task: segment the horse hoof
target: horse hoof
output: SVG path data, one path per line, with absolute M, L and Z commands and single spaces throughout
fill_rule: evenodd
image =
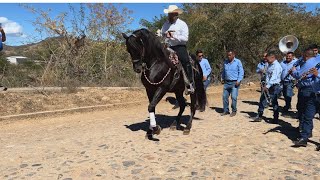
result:
M 159 135 L 161 132 L 161 128 L 158 124 L 157 126 L 153 128 L 153 134 Z
M 183 131 L 183 135 L 189 135 L 190 133 L 190 129 L 186 129 Z
M 145 136 L 146 139 L 151 140 L 153 139 L 153 135 L 152 134 L 148 134 L 148 132 Z

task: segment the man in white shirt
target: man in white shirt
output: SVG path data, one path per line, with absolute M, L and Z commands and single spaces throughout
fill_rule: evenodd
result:
M 185 71 L 187 76 L 190 83 L 187 87 L 189 93 L 194 93 L 193 83 L 192 72 L 192 67 L 189 58 L 186 45 L 187 44 L 189 32 L 188 27 L 186 23 L 180 19 L 178 17 L 179 14 L 182 14 L 183 10 L 178 8 L 176 5 L 169 5 L 169 9 L 164 9 L 164 13 L 168 14 L 168 19 L 163 25 L 161 31 L 162 36 L 165 37 L 168 44 L 170 48 L 174 50 L 177 54 L 182 65 Z

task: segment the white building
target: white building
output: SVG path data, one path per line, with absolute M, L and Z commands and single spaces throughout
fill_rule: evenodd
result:
M 27 61 L 27 57 L 19 56 L 9 56 L 11 57 L 7 57 L 7 60 L 12 64 L 19 64 Z

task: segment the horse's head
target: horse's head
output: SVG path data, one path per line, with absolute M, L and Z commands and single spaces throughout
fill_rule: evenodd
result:
M 139 30 L 134 32 L 131 35 L 127 36 L 126 34 L 122 33 L 122 35 L 126 40 L 126 44 L 127 50 L 129 53 L 131 57 L 133 65 L 133 68 L 135 72 L 140 73 L 142 70 L 143 65 L 146 51 L 145 49 L 145 45 L 141 35 L 143 35 Z

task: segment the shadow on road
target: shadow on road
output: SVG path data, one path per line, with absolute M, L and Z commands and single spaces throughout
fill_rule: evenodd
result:
M 156 115 L 157 126 L 159 124 L 162 129 L 169 128 L 171 124 L 172 124 L 176 117 L 177 116 L 170 116 L 164 115 L 158 114 L 160 115 Z M 124 125 L 124 126 L 132 131 L 137 131 L 142 130 L 146 132 L 148 129 L 150 124 L 150 120 L 148 119 L 147 119 L 142 122 L 136 123 L 129 125 Z M 186 124 L 189 119 L 190 116 L 189 115 L 185 115 L 181 117 L 182 123 L 182 124 Z
M 248 101 L 244 100 L 241 102 L 248 104 L 258 106 L 259 104 L 259 102 L 255 101 Z
M 223 111 L 223 108 L 217 107 L 209 107 L 214 110 L 218 113 L 223 113 L 224 109 Z
M 279 119 L 279 126 L 273 128 L 263 133 L 263 134 L 267 134 L 271 132 L 281 133 L 282 134 L 286 135 L 288 139 L 292 140 L 292 141 L 297 139 L 299 137 L 299 133 L 298 128 L 292 126 L 291 123 L 289 123 Z

